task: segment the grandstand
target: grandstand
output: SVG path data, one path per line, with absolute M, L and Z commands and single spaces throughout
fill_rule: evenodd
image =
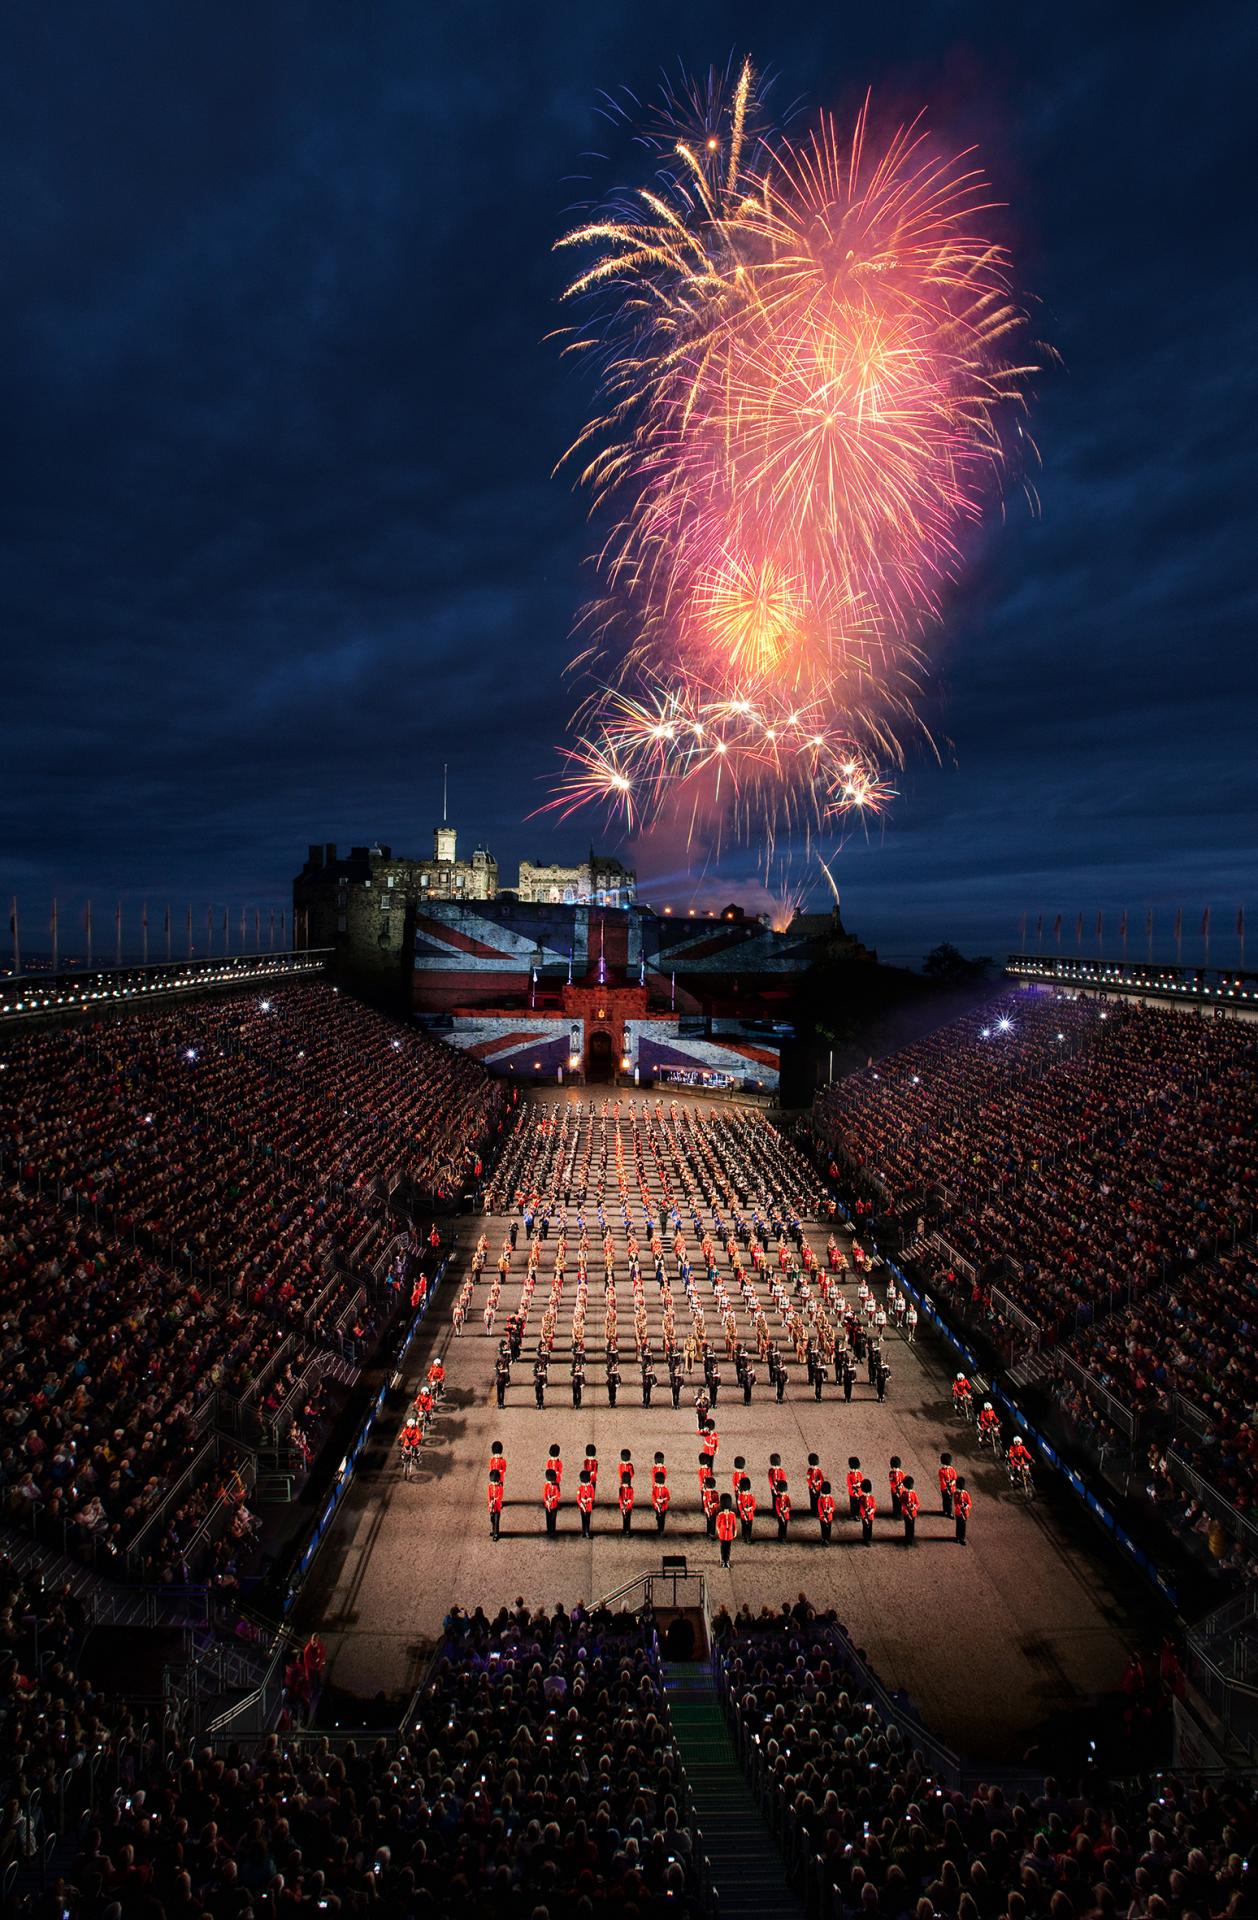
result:
M 1250 1668 L 1255 1135 L 1251 1026 L 1050 987 L 1020 987 L 830 1088 L 795 1122 L 700 1098 L 509 1093 L 463 1054 L 363 1007 L 306 969 L 23 1012 L 0 1037 L 3 1483 L 5 1897 L 31 1911 L 338 1911 L 808 1911 L 1071 1917 L 1123 1906 L 1178 1915 L 1244 1911 L 1254 1801 L 1239 1783 L 1135 1778 L 1149 1764 L 1237 1763 L 1253 1749 Z M 719 1486 L 745 1461 L 760 1510 L 724 1572 L 702 1508 L 695 1397 L 716 1376 Z M 965 1421 L 949 1390 L 956 1371 L 1035 1438 L 1034 1503 Z M 842 1495 L 849 1456 L 873 1475 L 880 1510 L 869 1550 L 845 1516 L 823 1546 L 804 1481 L 814 1453 Z M 953 1452 L 977 1502 L 967 1553 L 940 1511 L 933 1469 Z M 915 1473 L 924 1508 L 911 1552 L 885 1502 L 893 1452 Z M 603 1472 L 590 1538 L 581 1535 L 572 1485 L 592 1445 Z M 484 1476 L 495 1441 L 509 1461 L 500 1541 L 487 1527 Z M 540 1486 L 553 1445 L 568 1467 L 555 1537 L 545 1531 Z M 770 1514 L 769 1467 L 779 1458 L 795 1503 L 784 1539 Z M 631 1531 L 621 1530 L 614 1477 L 626 1450 L 639 1476 Z M 649 1509 L 652 1460 L 663 1452 L 672 1498 L 662 1536 Z M 413 1460 L 395 1438 L 431 1390 Z M 862 1361 L 871 1340 L 891 1365 L 885 1398 Z M 1073 1483 L 1109 1521 L 1105 1545 L 1070 1496 Z M 495 1374 L 506 1330 L 518 1335 L 499 1406 Z

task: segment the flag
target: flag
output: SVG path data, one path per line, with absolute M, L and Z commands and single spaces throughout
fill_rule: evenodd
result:
M 149 924 L 147 900 L 142 905 L 141 925 L 142 929 L 143 964 L 147 967 L 148 963 L 148 938 Z
M 116 965 L 120 967 L 122 959 L 122 911 L 121 902 L 117 901 L 115 907 L 115 951 Z
M 1057 944 L 1060 944 L 1062 931 L 1063 917 L 1060 912 L 1055 916 L 1054 929 L 1054 937 Z
M 275 944 L 276 917 L 273 905 L 269 911 L 269 949 L 274 952 Z
M 84 922 L 87 966 L 91 967 L 92 955 L 92 907 L 89 899 L 85 907 Z
M 1043 928 L 1043 913 L 1037 914 L 1036 925 L 1036 940 L 1037 952 L 1042 944 Z
M 1125 907 L 1121 914 L 1120 923 L 1120 937 L 1125 944 L 1128 936 L 1128 913 Z
M 207 906 L 206 915 L 207 945 L 207 954 L 213 953 L 214 919 L 212 906 Z
M 1182 940 L 1184 936 L 1184 909 L 1181 907 L 1176 907 L 1175 912 L 1175 937 L 1177 941 Z
M 1019 943 L 1021 948 L 1025 948 L 1026 940 L 1027 920 L 1027 916 L 1025 912 L 1020 915 L 1019 926 Z
M 1096 918 L 1096 938 L 1099 949 L 1102 942 L 1103 932 L 1103 915 L 1101 910 L 1098 910 Z
M 1208 939 L 1210 930 L 1210 916 L 1211 910 L 1208 905 L 1203 912 L 1201 924 L 1201 931 L 1202 937 Z
M 49 931 L 51 943 L 52 965 L 53 972 L 56 973 L 58 966 L 58 949 L 59 945 L 58 928 L 58 902 L 54 896 L 52 902 Z
M 1236 918 L 1236 931 L 1238 938 L 1243 941 L 1245 933 L 1244 911 L 1243 906 L 1238 908 Z
M 255 951 L 260 951 L 261 941 L 261 920 L 260 907 L 255 906 L 254 915 L 255 947 Z
M 15 975 L 21 973 L 21 962 L 20 939 L 18 917 L 18 905 L 16 895 L 12 895 L 9 927 L 13 942 L 14 968 Z
M 1077 945 L 1081 944 L 1083 936 L 1084 919 L 1083 912 L 1077 913 L 1075 933 Z

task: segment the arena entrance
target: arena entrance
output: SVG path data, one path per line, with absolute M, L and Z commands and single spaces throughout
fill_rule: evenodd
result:
M 588 1084 L 610 1084 L 613 1078 L 613 1041 L 611 1033 L 604 1029 L 596 1029 L 591 1033 L 588 1046 L 586 1075 Z

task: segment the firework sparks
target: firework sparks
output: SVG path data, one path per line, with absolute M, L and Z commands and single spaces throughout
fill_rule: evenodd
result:
M 696 787 L 750 826 L 882 811 L 893 793 L 876 762 L 900 763 L 924 666 L 923 646 L 960 559 L 962 539 L 1005 470 L 1006 423 L 1022 404 L 1028 374 L 1024 316 L 1012 299 L 1008 257 L 987 235 L 988 186 L 966 157 L 941 157 L 917 122 L 881 143 L 871 136 L 867 102 L 849 135 L 826 115 L 797 143 L 771 133 L 751 66 L 684 91 L 641 136 L 657 160 L 653 179 L 559 241 L 589 256 L 566 295 L 589 306 L 590 323 L 568 341 L 598 356 L 603 404 L 570 453 L 595 503 L 620 510 L 597 560 L 604 590 L 587 614 L 593 641 L 583 658 L 598 680 L 558 801 L 567 811 L 597 796 L 653 814 Z

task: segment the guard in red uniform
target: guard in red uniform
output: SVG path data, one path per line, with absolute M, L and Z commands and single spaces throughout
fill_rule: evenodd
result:
M 904 1542 L 907 1547 L 915 1544 L 915 1529 L 917 1516 L 920 1509 L 920 1498 L 915 1489 L 913 1477 L 906 1475 L 902 1485 L 900 1496 L 900 1507 L 904 1533 Z
M 557 1530 L 557 1515 L 561 1498 L 561 1490 L 553 1468 L 548 1467 L 545 1474 L 543 1490 L 543 1501 L 545 1512 L 547 1535 L 554 1536 Z
M 651 1499 L 656 1519 L 657 1533 L 662 1535 L 665 1531 L 666 1519 L 671 1499 L 670 1492 L 665 1478 L 661 1476 L 658 1480 L 653 1480 Z
M 955 1536 L 959 1544 L 966 1545 L 966 1533 L 968 1520 L 973 1506 L 972 1498 L 967 1489 L 965 1477 L 958 1477 L 956 1482 L 953 1498 L 953 1514 L 955 1525 Z
M 618 1501 L 622 1522 L 622 1532 L 626 1534 L 631 1533 L 632 1514 L 634 1502 L 634 1491 L 632 1477 L 621 1479 L 618 1496 Z
M 507 1464 L 505 1454 L 501 1440 L 495 1439 L 492 1443 L 489 1464 L 489 1471 L 491 1475 L 496 1471 L 501 1482 L 505 1489 L 505 1479 Z
M 714 1465 L 719 1445 L 719 1436 L 713 1422 L 709 1419 L 705 1423 L 702 1436 L 705 1450 L 711 1457 Z
M 446 1370 L 443 1362 L 439 1357 L 434 1359 L 428 1370 L 427 1377 L 428 1383 L 435 1398 L 440 1398 L 444 1388 Z
M 732 1488 L 736 1506 L 738 1492 L 742 1481 L 747 1472 L 745 1458 L 741 1455 L 735 1457 L 732 1478 Z
M 836 1504 L 829 1481 L 825 1480 L 822 1484 L 817 1497 L 816 1509 L 819 1521 L 821 1542 L 828 1545 L 832 1537 L 832 1528 L 836 1512 Z
M 778 1524 L 778 1540 L 785 1541 L 788 1536 L 788 1529 L 791 1516 L 791 1504 L 786 1481 L 782 1479 L 779 1483 L 774 1496 L 774 1511 Z
M 597 1485 L 598 1467 L 597 1449 L 595 1443 L 588 1443 L 585 1449 L 585 1469 L 589 1474 L 591 1484 L 596 1493 Z
M 720 1502 L 714 1477 L 710 1475 L 703 1482 L 701 1495 L 702 1507 L 704 1515 L 706 1532 L 709 1538 L 715 1536 L 715 1524 Z
M 591 1533 L 591 1523 L 595 1497 L 595 1489 L 588 1469 L 583 1469 L 580 1473 L 576 1497 L 580 1520 L 582 1536 L 588 1538 Z
M 950 1452 L 943 1452 L 940 1456 L 938 1478 L 944 1517 L 952 1517 L 954 1494 L 958 1477 Z
M 873 1523 L 877 1509 L 871 1480 L 867 1479 L 862 1480 L 859 1501 L 859 1511 L 862 1527 L 862 1542 L 867 1546 L 873 1542 Z
M 890 1510 L 893 1517 L 901 1517 L 901 1497 L 905 1476 L 900 1457 L 896 1455 L 891 1457 L 889 1466 Z
M 773 1453 L 770 1457 L 768 1476 L 771 1500 L 775 1501 L 779 1487 L 786 1484 L 786 1475 L 778 1453 Z
M 729 1569 L 732 1542 L 737 1528 L 737 1521 L 730 1497 L 728 1493 L 721 1496 L 720 1505 L 715 1518 L 715 1531 L 720 1543 L 721 1565 Z
M 554 1470 L 557 1482 L 562 1489 L 563 1465 L 561 1454 L 561 1447 L 557 1442 L 549 1446 L 547 1467 Z
M 860 1518 L 860 1500 L 863 1479 L 859 1457 L 850 1456 L 846 1481 L 849 1504 L 849 1517 L 853 1519 Z
M 499 1538 L 503 1500 L 503 1490 L 501 1473 L 494 1467 L 489 1474 L 487 1502 L 492 1540 L 496 1542 Z
M 626 1482 L 632 1487 L 634 1476 L 634 1468 L 630 1449 L 622 1449 L 618 1469 L 618 1484 L 622 1489 Z
M 749 1476 L 742 1475 L 736 1497 L 737 1512 L 741 1524 L 743 1540 L 749 1543 L 753 1537 L 753 1526 L 756 1509 L 756 1504 Z
M 818 1500 L 825 1477 L 819 1462 L 819 1456 L 815 1453 L 809 1453 L 806 1481 L 811 1513 L 816 1514 L 818 1509 Z

